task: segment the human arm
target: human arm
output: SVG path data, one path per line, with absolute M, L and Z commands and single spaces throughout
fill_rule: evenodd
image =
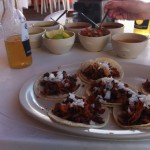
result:
M 112 0 L 108 2 L 107 2 L 104 8 L 105 13 L 108 9 L 109 10 L 109 14 L 108 14 L 110 18 L 119 19 L 135 20 L 139 20 L 139 19 L 143 20 L 150 19 L 150 0 L 149 2 L 145 2 L 141 0 Z

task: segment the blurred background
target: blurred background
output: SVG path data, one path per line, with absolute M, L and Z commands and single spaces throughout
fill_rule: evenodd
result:
M 46 19 L 51 15 L 56 13 L 54 12 L 58 12 L 58 11 L 67 9 L 68 10 L 80 11 L 82 12 L 95 22 L 98 23 L 99 23 L 104 15 L 103 7 L 108 0 L 15 0 L 17 1 L 18 8 L 23 12 L 28 22 L 29 21 L 33 21 L 37 20 L 37 21 Z M 106 18 L 106 21 L 113 21 L 120 22 L 124 24 L 125 24 L 125 31 L 129 26 L 129 30 L 133 31 L 133 21 L 129 21 L 123 20 L 124 21 L 117 20 L 113 20 L 109 18 Z M 0 0 L 0 19 L 3 11 L 3 9 L 2 0 Z M 88 20 L 87 20 L 81 16 L 78 16 L 78 21 L 88 22 Z
M 32 20 L 43 19 L 48 15 L 57 11 L 65 9 L 70 10 L 80 11 L 87 15 L 90 18 L 94 21 L 98 23 L 101 19 L 104 13 L 103 12 L 103 8 L 104 4 L 109 0 L 40 0 L 28 0 L 28 9 L 23 9 L 23 11 L 27 19 L 28 20 Z M 86 20 L 84 20 L 84 18 L 80 18 L 80 20 L 84 21 L 88 21 Z

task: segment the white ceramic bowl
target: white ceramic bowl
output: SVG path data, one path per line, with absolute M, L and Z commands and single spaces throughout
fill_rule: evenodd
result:
M 49 51 L 49 52 L 60 55 L 61 54 L 62 54 L 66 53 L 70 51 L 74 43 L 75 39 L 75 33 L 70 31 L 66 31 L 64 32 L 68 33 L 71 37 L 63 39 L 49 39 L 45 37 L 45 34 L 42 35 L 43 43 L 43 44 Z M 53 34 L 55 31 L 55 34 L 60 33 L 59 30 L 52 30 L 54 31 L 49 31 Z
M 92 28 L 92 25 L 90 23 L 84 22 L 77 22 L 73 23 L 67 23 L 65 24 L 65 28 L 66 30 L 74 32 L 76 37 L 75 41 L 78 42 L 79 42 L 79 40 L 78 33 L 82 30 L 86 28 Z
M 78 32 L 80 42 L 81 44 L 87 51 L 94 52 L 103 50 L 109 41 L 110 39 L 110 34 L 111 36 L 110 32 L 108 30 L 109 34 L 108 34 L 104 36 L 96 37 L 92 37 L 84 36 L 79 33 Z
M 146 36 L 134 33 L 119 33 L 114 35 L 113 34 L 111 41 L 112 41 L 112 45 L 113 49 L 117 56 L 122 57 L 120 58 L 132 59 L 137 58 L 138 54 L 139 56 L 141 52 L 144 51 L 145 47 L 146 47 L 148 42 L 148 38 Z
M 54 21 L 41 21 L 36 23 L 32 26 L 39 27 L 41 27 L 45 29 L 47 31 L 56 30 L 60 28 L 60 25 L 58 24 L 54 24 Z
M 111 32 L 111 36 L 117 33 L 123 33 L 124 31 L 124 25 L 120 23 L 114 22 L 104 22 L 102 25 L 103 27 L 107 29 Z
M 42 42 L 42 35 L 44 34 L 45 30 L 45 29 L 38 27 L 30 27 L 28 28 L 29 36 L 30 44 L 31 48 L 36 49 L 34 48 L 39 48 L 41 46 Z

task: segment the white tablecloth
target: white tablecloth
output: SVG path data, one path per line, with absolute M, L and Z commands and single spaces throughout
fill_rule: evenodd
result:
M 46 149 L 57 150 L 61 149 L 62 150 L 70 149 L 75 150 L 104 150 L 102 149 L 109 150 L 107 149 L 116 150 L 128 149 L 137 150 L 149 150 L 150 139 L 138 139 L 122 140 L 116 139 L 110 140 L 106 140 L 98 138 L 94 138 L 84 137 L 76 135 L 71 135 L 70 133 L 64 132 L 60 130 L 50 126 L 48 126 L 35 119 L 27 114 L 20 105 L 19 100 L 19 94 L 20 90 L 24 83 L 32 77 L 40 74 L 45 71 L 49 70 L 49 68 L 63 64 L 70 64 L 83 61 L 94 58 L 102 56 L 108 56 L 118 61 L 123 62 L 128 62 L 133 64 L 137 64 L 150 65 L 150 41 L 148 46 L 137 59 L 128 60 L 124 59 L 118 58 L 112 53 L 111 48 L 111 43 L 105 49 L 111 51 L 97 52 L 86 52 L 78 43 L 73 47 L 70 52 L 63 55 L 55 55 L 48 52 L 45 48 L 37 49 L 33 49 L 33 63 L 31 66 L 24 69 L 11 69 L 8 64 L 5 50 L 4 43 L 0 41 L 0 149 L 5 150 L 25 150 L 29 149 L 36 150 L 42 150 Z

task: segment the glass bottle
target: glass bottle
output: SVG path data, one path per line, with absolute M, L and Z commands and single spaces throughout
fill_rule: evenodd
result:
M 148 20 L 136 20 L 134 24 L 134 33 L 142 34 L 148 36 L 150 33 L 150 21 Z
M 4 39 L 4 34 L 2 24 L 0 22 L 0 41 L 3 41 Z
M 13 4 L 13 0 L 3 0 L 4 8 L 4 14 L 2 19 L 2 23 L 4 31 L 4 38 L 8 60 L 9 64 L 11 68 L 23 68 L 28 66 L 32 64 L 32 57 L 31 50 L 29 42 L 29 37 L 26 20 L 24 16 L 21 11 L 15 8 Z

